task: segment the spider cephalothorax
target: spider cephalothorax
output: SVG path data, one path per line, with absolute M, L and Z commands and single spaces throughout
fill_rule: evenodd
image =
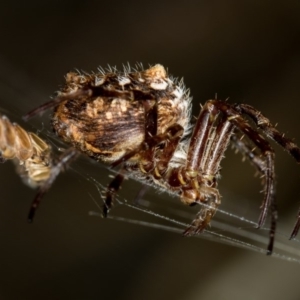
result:
M 91 74 L 75 72 L 67 73 L 66 83 L 55 99 L 28 114 L 26 118 L 49 107 L 55 107 L 52 122 L 53 129 L 59 137 L 72 145 L 52 168 L 52 172 L 41 188 L 30 212 L 30 220 L 40 200 L 62 168 L 78 153 L 84 153 L 94 159 L 108 164 L 112 167 L 120 167 L 119 172 L 108 187 L 102 215 L 106 216 L 113 203 L 115 194 L 122 183 L 124 174 L 179 195 L 182 201 L 187 205 L 204 204 L 190 226 L 185 230 L 184 235 L 192 235 L 203 231 L 210 222 L 220 204 L 220 197 L 217 187 L 221 160 L 227 147 L 230 142 L 251 161 L 264 178 L 264 197 L 258 227 L 262 226 L 266 219 L 269 206 L 271 209 L 271 226 L 268 253 L 272 253 L 277 215 L 275 200 L 275 189 L 274 152 L 264 136 L 273 139 L 290 153 L 300 163 L 300 150 L 290 139 L 286 138 L 256 109 L 246 104 L 233 104 L 217 99 L 207 101 L 203 106 L 193 128 L 190 124 L 191 99 L 182 82 L 169 77 L 163 66 L 157 65 L 145 70 L 141 68 L 133 70 L 126 68 L 121 72 L 111 68 L 105 71 L 101 69 L 98 73 Z M 295 238 L 300 226 L 300 214 L 291 236 Z M 253 126 L 246 120 L 252 118 Z M 257 150 L 252 151 L 254 145 Z

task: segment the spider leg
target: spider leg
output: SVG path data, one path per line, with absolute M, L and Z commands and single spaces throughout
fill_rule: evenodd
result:
M 259 155 L 253 152 L 251 146 L 249 145 L 244 141 L 239 138 L 235 135 L 232 135 L 231 137 L 231 141 L 234 147 L 248 159 L 260 173 L 264 174 L 265 166 L 266 168 L 265 162 Z
M 294 226 L 293 230 L 291 234 L 290 239 L 294 239 L 297 235 L 299 231 L 300 227 L 300 209 L 299 209 L 296 222 Z
M 50 177 L 40 186 L 39 190 L 32 203 L 28 216 L 28 221 L 32 223 L 35 213 L 35 212 L 39 205 L 43 197 L 48 191 L 57 177 L 61 172 L 64 169 L 71 163 L 71 161 L 77 157 L 78 153 L 74 148 L 70 148 L 63 152 L 63 153 L 59 158 L 57 163 L 52 167 Z
M 183 135 L 184 130 L 183 130 L 182 126 L 178 124 L 173 124 L 175 125 L 170 126 L 163 135 L 158 135 L 156 141 L 157 139 L 157 144 L 152 146 L 154 147 L 158 146 L 160 142 L 164 141 L 164 143 L 163 148 L 159 150 L 157 148 L 155 152 L 155 157 L 154 157 L 157 162 L 155 165 L 154 176 L 158 179 L 162 177 L 164 175 L 168 168 L 170 160 L 173 156 L 178 146 Z
M 235 109 L 241 113 L 248 115 L 263 132 L 267 136 L 281 146 L 300 164 L 300 149 L 293 141 L 293 140 L 286 137 L 281 132 L 277 130 L 275 126 L 271 124 L 271 122 L 256 109 L 249 105 L 245 104 L 236 104 Z
M 266 163 L 257 153 L 253 153 L 253 152 L 250 146 L 246 143 L 238 138 L 238 137 L 234 135 L 230 138 L 235 148 L 239 151 L 246 157 L 248 158 L 248 159 L 261 174 L 264 174 L 265 172 L 266 167 Z M 276 234 L 275 233 L 276 225 L 277 214 L 277 210 L 275 202 L 271 203 L 272 207 L 271 208 L 272 214 L 273 214 L 271 222 L 271 227 L 272 235 Z M 271 254 L 271 251 L 270 253 L 267 254 Z M 266 190 L 266 185 L 265 188 Z
M 242 116 L 240 111 L 229 104 L 223 101 L 217 100 L 210 100 L 209 102 L 214 105 L 215 105 L 218 110 L 224 114 L 227 118 L 235 127 L 246 135 L 260 150 L 265 159 L 266 165 L 264 169 L 264 173 L 266 182 L 265 187 L 265 194 L 264 199 L 262 205 L 262 210 L 259 218 L 258 225 L 259 229 L 264 223 L 266 219 L 269 206 L 271 206 L 271 226 L 269 236 L 269 241 L 268 250 L 267 254 L 271 254 L 272 252 L 276 227 L 277 213 L 277 209 L 275 201 L 275 181 L 274 158 L 274 152 L 267 140 L 248 124 L 246 120 Z
M 197 203 L 201 204 L 201 203 L 205 202 L 205 204 L 200 210 L 197 214 L 195 219 L 192 221 L 191 225 L 187 227 L 185 231 L 183 233 L 184 236 L 190 236 L 203 232 L 203 231 L 209 224 L 212 218 L 215 214 L 217 209 L 221 202 L 221 198 L 219 193 L 217 189 L 215 188 L 208 187 L 202 186 L 199 190 L 201 195 L 197 200 L 196 204 Z M 211 199 L 208 202 L 207 199 Z
M 112 207 L 114 203 L 116 193 L 117 193 L 121 186 L 124 179 L 124 177 L 122 173 L 118 173 L 110 183 L 107 188 L 106 197 L 103 207 L 102 213 L 103 217 L 107 217 L 109 211 Z
M 213 130 L 213 124 L 216 120 L 218 116 L 219 112 L 213 104 L 206 102 L 201 111 L 198 118 L 192 135 L 187 157 L 187 161 L 186 168 L 188 175 L 192 177 L 196 177 L 198 173 L 201 163 L 206 155 L 207 145 L 209 143 L 209 139 Z
M 212 136 L 207 141 L 206 148 L 204 148 L 204 154 L 201 161 L 199 162 L 201 173 L 201 179 L 203 182 L 198 188 L 199 195 L 195 202 L 200 204 L 204 202 L 205 206 L 202 207 L 190 226 L 183 232 L 186 237 L 201 232 L 206 228 L 221 202 L 221 198 L 217 189 L 216 188 L 216 177 L 219 171 L 219 166 L 224 153 L 228 145 L 234 126 L 229 121 L 222 117 L 219 121 L 217 127 L 211 127 L 209 136 Z M 196 131 L 193 135 L 198 135 Z M 210 201 L 206 202 L 208 198 Z M 197 153 L 193 154 L 197 156 Z
M 278 131 L 274 125 L 272 125 L 270 121 L 265 117 L 257 110 L 251 106 L 246 104 L 237 104 L 236 109 L 245 114 L 249 116 L 256 124 L 269 138 L 273 140 L 281 146 L 300 164 L 300 148 L 290 139 L 286 137 L 282 133 Z M 300 208 L 299 210 L 296 222 L 293 229 L 291 234 L 290 239 L 292 239 L 296 237 L 299 231 L 300 227 Z

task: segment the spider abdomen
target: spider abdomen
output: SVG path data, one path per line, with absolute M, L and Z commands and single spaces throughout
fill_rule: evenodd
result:
M 150 135 L 164 134 L 167 129 L 174 124 L 178 124 L 187 129 L 189 125 L 190 111 L 190 98 L 182 83 L 178 83 L 170 79 L 162 65 L 157 65 L 146 70 L 131 72 L 125 68 L 124 72 L 104 72 L 96 74 L 82 74 L 71 72 L 66 75 L 66 84 L 59 95 L 63 101 L 56 107 L 52 121 L 54 131 L 65 141 L 70 143 L 80 151 L 97 160 L 108 163 L 112 163 L 118 160 L 128 153 L 137 150 L 144 141 L 147 130 Z M 149 110 L 155 123 L 151 123 L 149 112 Z
M 75 100 L 71 100 L 63 103 L 57 108 L 52 121 L 53 127 L 56 133 L 66 141 L 69 142 L 79 150 L 96 159 L 108 162 L 112 162 L 120 157 L 130 149 L 135 148 L 143 142 L 144 134 L 144 113 L 142 107 L 133 102 L 122 99 L 114 99 L 109 101 L 100 97 L 89 101 Z

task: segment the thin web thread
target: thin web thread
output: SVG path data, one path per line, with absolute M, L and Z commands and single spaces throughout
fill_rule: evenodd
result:
M 247 227 L 236 226 L 224 223 L 218 220 L 213 221 L 213 227 L 217 229 L 211 230 L 207 229 L 202 233 L 195 236 L 198 238 L 208 239 L 215 242 L 219 242 L 263 254 L 266 254 L 266 248 L 268 236 L 262 236 L 263 231 L 269 233 L 269 228 L 265 227 L 256 230 L 257 223 L 248 219 L 226 211 L 224 210 L 218 210 L 218 213 L 225 215 L 230 218 L 241 221 L 243 224 L 247 224 Z M 190 225 L 189 224 L 156 212 L 136 205 L 130 204 L 131 201 L 117 197 L 118 204 L 128 207 L 129 209 L 138 211 L 142 213 L 150 215 L 157 219 L 163 220 L 168 222 L 172 225 L 167 225 L 135 219 L 126 218 L 119 216 L 113 215 L 113 211 L 108 217 L 111 220 L 133 224 L 170 232 L 181 234 L 184 228 Z M 292 242 L 288 240 L 288 236 L 279 232 L 276 234 L 277 238 L 275 251 L 272 253 L 272 257 L 291 262 L 300 263 L 299 250 L 294 246 Z M 91 176 L 88 180 L 92 182 L 97 189 L 99 194 L 102 195 L 105 188 Z M 93 211 L 88 213 L 92 216 L 101 217 L 101 213 Z M 101 207 L 97 201 L 90 195 L 93 200 L 101 211 Z M 255 229 L 255 232 L 251 232 L 244 230 L 246 228 Z M 280 237 L 287 239 L 283 242 L 278 240 L 279 235 Z M 238 238 L 234 238 L 228 235 L 233 234 L 239 237 Z M 185 215 L 191 219 L 192 214 L 185 213 L 187 214 Z M 253 242 L 254 243 L 244 241 L 245 238 Z M 262 244 L 263 246 L 257 246 L 256 243 Z M 151 206 L 151 202 L 147 201 L 149 206 Z M 173 210 L 173 212 L 178 212 L 177 210 Z M 295 243 L 299 244 L 297 239 Z M 249 225 L 253 225 L 250 228 Z M 217 231 L 223 231 L 221 233 Z

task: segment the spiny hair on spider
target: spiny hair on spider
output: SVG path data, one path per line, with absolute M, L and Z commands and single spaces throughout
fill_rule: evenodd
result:
M 183 82 L 169 76 L 165 68 L 158 64 L 145 69 L 139 64 L 134 70 L 127 66 L 120 72 L 116 68 L 100 69 L 96 73 L 70 72 L 65 76 L 65 84 L 54 99 L 29 112 L 24 118 L 26 120 L 50 108 L 54 108 L 51 125 L 56 135 L 71 146 L 59 157 L 55 158 L 49 145 L 34 134 L 27 132 L 19 126 L 2 117 L 0 123 L 0 149 L 2 159 L 14 159 L 23 166 L 19 174 L 27 179 L 31 184 L 35 183 L 40 188 L 29 212 L 29 220 L 32 221 L 36 210 L 43 196 L 49 189 L 60 172 L 82 153 L 113 168 L 118 168 L 118 172 L 107 188 L 105 202 L 103 206 L 103 217 L 107 216 L 125 176 L 128 176 L 179 196 L 182 202 L 188 205 L 200 204 L 200 210 L 191 224 L 184 232 L 185 237 L 200 233 L 209 225 L 222 200 L 217 187 L 220 169 L 220 164 L 229 142 L 250 161 L 264 178 L 264 196 L 257 228 L 261 227 L 265 222 L 269 208 L 271 212 L 271 222 L 267 255 L 272 253 L 276 228 L 277 212 L 275 200 L 275 186 L 274 152 L 266 138 L 273 140 L 285 149 L 299 164 L 300 160 L 300 149 L 294 142 L 279 132 L 261 112 L 248 104 L 231 104 L 227 101 L 212 99 L 203 104 L 195 124 L 191 126 L 191 97 Z M 300 225 L 300 212 L 298 212 L 296 223 L 292 232 L 291 239 L 297 235 Z M 250 126 L 248 119 L 253 121 Z

